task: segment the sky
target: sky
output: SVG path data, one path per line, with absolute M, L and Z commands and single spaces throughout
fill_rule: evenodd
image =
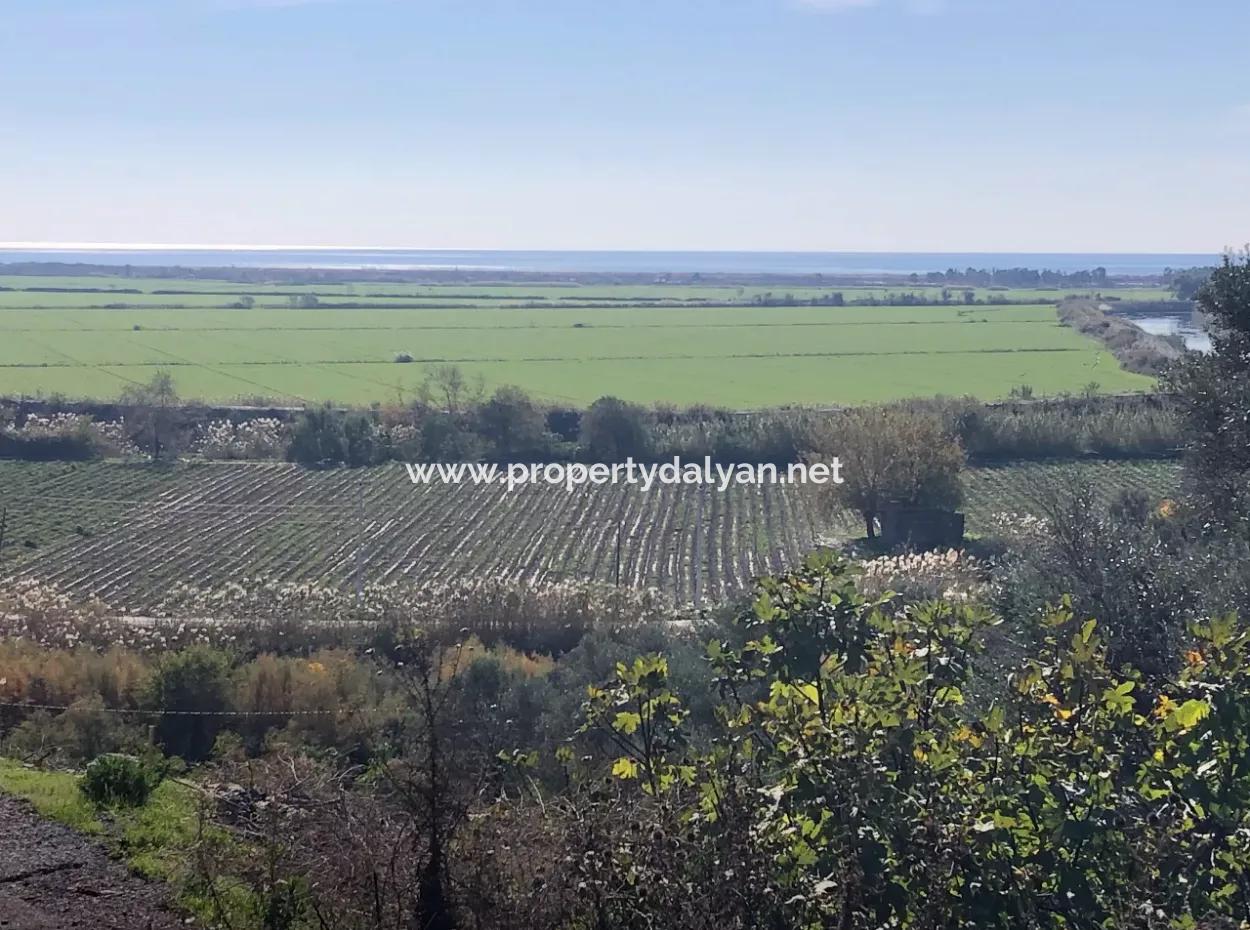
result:
M 1250 68 L 1245 52 L 1250 5 L 1242 0 L 463 0 L 0 0 L 0 243 L 38 242 L 540 249 L 1213 252 L 1250 241 Z

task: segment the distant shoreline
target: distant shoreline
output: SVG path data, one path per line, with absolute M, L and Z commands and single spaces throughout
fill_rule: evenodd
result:
M 199 277 L 249 269 L 279 276 L 294 272 L 332 275 L 318 280 L 344 280 L 347 272 L 356 280 L 429 281 L 623 281 L 723 281 L 727 284 L 763 282 L 803 284 L 912 283 L 910 276 L 951 270 L 1028 268 L 1068 274 L 1104 268 L 1108 276 L 1132 282 L 1160 277 L 1166 269 L 1217 264 L 1219 255 L 1152 253 L 879 252 L 757 252 L 395 249 L 331 248 L 193 248 L 141 246 L 7 248 L 0 244 L 0 274 L 116 274 L 129 268 L 131 274 L 168 277 L 194 270 Z
M 964 281 L 926 281 L 922 273 L 917 281 L 909 274 L 828 274 L 574 271 L 547 272 L 489 268 L 359 268 L 291 266 L 134 266 L 45 262 L 0 263 L 0 276 L 106 277 L 119 279 L 136 278 L 182 280 L 210 280 L 242 284 L 297 285 L 375 283 L 379 284 L 482 285 L 540 284 L 549 286 L 612 285 L 656 285 L 724 287 L 757 286 L 823 288 L 884 287 L 943 289 L 965 287 Z M 1113 275 L 1105 285 L 1107 289 L 1163 285 L 1163 274 Z M 1070 291 L 1088 291 L 1094 285 L 1073 283 L 1036 286 L 1043 290 L 1054 290 L 1057 299 Z

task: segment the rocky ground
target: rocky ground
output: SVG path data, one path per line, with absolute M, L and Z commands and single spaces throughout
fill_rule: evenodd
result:
M 163 886 L 142 880 L 109 857 L 104 847 L 64 826 L 42 819 L 24 802 L 0 794 L 0 930 L 171 930 L 185 924 L 168 909 L 168 891 Z

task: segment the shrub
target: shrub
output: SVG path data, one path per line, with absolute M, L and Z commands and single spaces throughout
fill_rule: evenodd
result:
M 98 696 L 76 700 L 63 712 L 55 716 L 42 710 L 31 714 L 9 733 L 3 744 L 4 754 L 24 759 L 46 761 L 76 767 L 105 753 L 136 752 L 144 748 L 145 740 L 140 726 L 126 720 L 124 716 L 108 712 L 105 702 Z
M 194 450 L 208 459 L 241 460 L 252 460 L 282 458 L 287 438 L 286 424 L 275 418 L 262 417 L 236 423 L 229 420 L 216 420 L 205 424 Z
M 120 422 L 96 422 L 88 415 L 62 412 L 48 416 L 28 415 L 19 427 L 12 423 L 0 424 L 0 458 L 13 458 L 38 461 L 80 461 L 98 458 L 102 456 L 131 453 L 136 451 L 126 438 L 124 424 Z
M 327 405 L 305 411 L 296 422 L 286 453 L 287 460 L 312 468 L 328 467 L 342 463 L 346 455 L 346 443 L 341 416 Z
M 1114 671 L 1106 660 L 1109 637 L 1100 623 L 1063 606 L 1037 619 L 1037 646 L 1023 658 L 999 701 L 982 707 L 966 699 L 992 618 L 965 606 L 931 602 L 887 610 L 855 591 L 843 566 L 813 560 L 795 573 L 762 581 L 755 604 L 742 618 L 746 645 L 711 642 L 708 652 L 722 704 L 708 750 L 690 738 L 682 694 L 659 655 L 621 664 L 602 686 L 588 690 L 584 728 L 610 747 L 587 772 L 580 808 L 556 826 L 571 840 L 570 869 L 542 875 L 544 896 L 583 902 L 580 924 L 704 927 L 946 927 L 953 928 L 1234 927 L 1245 922 L 1250 871 L 1246 834 L 1250 776 L 1243 765 L 1250 680 L 1250 630 L 1231 615 L 1196 626 L 1184 668 L 1162 694 L 1144 690 L 1137 670 Z
M 1065 595 L 1086 616 L 1098 616 L 1102 628 L 1110 632 L 1108 658 L 1113 667 L 1132 666 L 1153 680 L 1165 677 L 1175 669 L 1187 622 L 1199 618 L 1206 608 L 1223 609 L 1230 605 L 1204 604 L 1204 592 L 1216 577 L 1221 583 L 1238 572 L 1235 562 L 1225 565 L 1213 560 L 1214 554 L 1188 544 L 1171 531 L 1168 520 L 1151 512 L 1148 502 L 1130 493 L 1109 504 L 1100 500 L 1095 487 L 1071 478 L 1038 485 L 1031 491 L 1042 515 L 1042 529 L 1013 544 L 1000 569 L 997 602 L 1005 616 L 1032 617 Z
M 590 459 L 599 462 L 622 462 L 629 456 L 636 460 L 644 460 L 649 456 L 652 446 L 652 423 L 647 411 L 640 406 L 612 397 L 602 397 L 594 402 L 581 419 L 581 443 Z
M 112 753 L 108 753 L 97 757 L 88 764 L 79 784 L 80 791 L 91 803 L 101 808 L 124 807 L 139 807 L 146 803 L 162 776 L 142 760 L 134 756 Z
M 367 414 L 357 412 L 345 415 L 328 405 L 308 410 L 301 416 L 294 427 L 286 453 L 287 460 L 312 468 L 324 468 L 344 464 L 354 467 L 376 464 L 382 447 L 378 443 L 376 426 Z
M 230 662 L 225 653 L 206 646 L 192 646 L 181 651 L 163 656 L 153 671 L 144 688 L 145 705 L 162 713 L 154 730 L 157 743 L 169 754 L 179 756 L 188 761 L 201 761 L 210 755 L 215 738 L 224 725 L 224 718 L 217 715 L 230 709 Z

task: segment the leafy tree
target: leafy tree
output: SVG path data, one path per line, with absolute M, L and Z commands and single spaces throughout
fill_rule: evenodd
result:
M 1223 525 L 1245 524 L 1250 518 L 1250 385 L 1250 251 L 1238 257 L 1227 255 L 1198 293 L 1197 304 L 1211 321 L 1212 353 L 1192 355 L 1170 372 L 1170 386 L 1179 396 L 1186 434 L 1187 474 L 1213 522 Z
M 619 462 L 631 457 L 640 461 L 651 455 L 651 419 L 647 411 L 640 406 L 610 396 L 597 399 L 583 415 L 581 423 L 581 443 L 594 461 L 607 462 Z
M 179 399 L 172 375 L 168 371 L 160 370 L 145 384 L 129 385 L 121 392 L 120 403 L 127 408 L 125 415 L 127 432 L 135 443 L 148 451 L 153 462 L 159 461 L 163 455 L 176 455 L 176 433 L 180 418 Z
M 307 409 L 299 418 L 293 428 L 286 455 L 288 460 L 312 468 L 329 467 L 343 462 L 347 455 L 347 438 L 344 431 L 342 417 L 328 405 L 322 407 Z
M 612 756 L 602 761 L 620 788 L 615 800 L 591 799 L 578 816 L 604 819 L 596 850 L 573 859 L 585 926 L 841 927 L 1055 928 L 1236 926 L 1250 917 L 1250 629 L 1230 616 L 1197 626 L 1179 683 L 1163 694 L 1142 695 L 1135 671 L 1110 669 L 1103 627 L 1061 602 L 1038 619 L 1035 651 L 1025 657 L 996 704 L 969 699 L 983 636 L 996 619 L 969 605 L 934 602 L 899 607 L 865 599 L 855 589 L 848 566 L 818 555 L 790 574 L 762 581 L 754 604 L 738 618 L 743 640 L 713 641 L 707 649 L 722 701 L 717 732 L 701 744 L 681 738 L 681 704 L 656 656 L 618 665 L 615 683 L 589 692 L 588 727 L 614 731 Z M 650 751 L 641 735 L 647 720 L 661 738 Z
M 1208 281 L 1214 269 L 1210 266 L 1176 270 L 1168 269 L 1165 273 L 1165 280 L 1173 295 L 1179 300 L 1193 300 Z
M 199 761 L 209 756 L 217 735 L 226 723 L 222 713 L 230 709 L 231 667 L 228 655 L 206 646 L 193 646 L 184 650 L 163 655 L 144 686 L 144 702 L 147 707 L 162 712 L 155 727 L 155 738 L 166 753 L 191 761 Z
M 312 468 L 324 468 L 342 464 L 358 467 L 376 464 L 380 455 L 374 423 L 368 415 L 361 413 L 344 414 L 327 405 L 306 410 L 295 424 L 287 451 L 287 459 Z
M 482 439 L 471 427 L 464 416 L 450 413 L 440 410 L 429 410 L 422 416 L 419 427 L 421 456 L 424 460 L 438 462 L 469 461 L 479 461 L 485 453 Z
M 545 415 L 524 391 L 517 387 L 505 386 L 499 388 L 477 411 L 478 433 L 493 446 L 491 455 L 496 461 L 507 462 L 536 461 L 541 459 L 550 447 Z
M 868 538 L 875 538 L 878 518 L 887 506 L 954 507 L 962 500 L 960 474 L 965 458 L 958 441 L 951 436 L 938 416 L 896 405 L 850 410 L 819 428 L 810 441 L 820 461 L 835 456 L 841 458 L 843 483 L 827 485 L 834 504 L 851 509 L 862 517 Z
M 370 417 L 362 413 L 353 413 L 346 416 L 343 421 L 344 451 L 344 462 L 351 467 L 360 467 L 376 464 L 379 454 L 375 425 Z

